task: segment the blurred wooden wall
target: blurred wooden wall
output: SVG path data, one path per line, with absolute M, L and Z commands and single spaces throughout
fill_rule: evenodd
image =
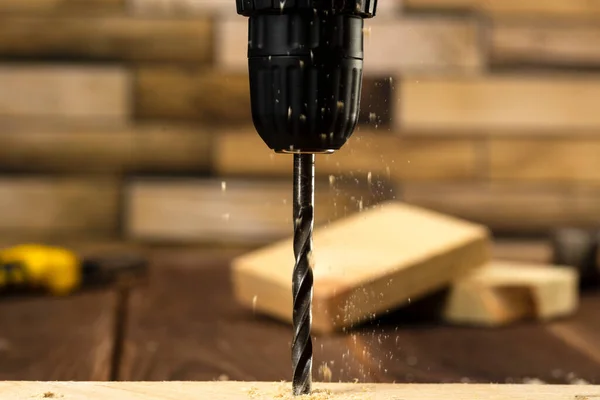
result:
M 271 154 L 251 127 L 246 59 L 246 19 L 235 14 L 235 0 L 0 0 L 0 236 L 49 240 L 66 237 L 109 238 L 165 242 L 238 242 L 258 244 L 291 234 L 291 156 Z M 317 224 L 325 223 L 386 199 L 395 198 L 487 224 L 499 233 L 541 233 L 560 225 L 596 226 L 600 218 L 600 25 L 600 0 L 380 0 L 379 15 L 365 25 L 366 62 L 360 127 L 346 147 L 334 155 L 318 157 Z

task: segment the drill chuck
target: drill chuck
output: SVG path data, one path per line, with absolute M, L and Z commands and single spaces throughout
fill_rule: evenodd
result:
M 280 153 L 329 153 L 341 148 L 352 134 L 358 121 L 363 69 L 363 19 L 375 16 L 377 0 L 237 0 L 237 14 L 249 17 L 248 30 L 248 58 L 252 119 L 257 132 L 269 148 Z

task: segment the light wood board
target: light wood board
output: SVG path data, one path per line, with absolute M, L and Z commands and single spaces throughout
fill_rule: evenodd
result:
M 209 18 L 181 19 L 152 19 L 130 18 L 123 16 L 104 16 L 84 17 L 75 15 L 66 17 L 56 16 L 4 16 L 0 15 L 0 24 L 2 31 L 0 38 L 0 55 L 30 59 L 80 58 L 98 60 L 122 60 L 207 63 L 212 59 L 212 26 Z M 33 36 L 31 32 L 44 32 Z
M 0 66 L 0 117 L 41 118 L 81 118 L 126 121 L 130 114 L 129 93 L 130 77 L 126 69 L 120 67 L 61 65 L 11 65 L 5 64 Z
M 118 127 L 104 127 L 87 124 L 83 125 L 38 123 L 39 124 L 9 123 L 0 121 L 0 170 L 14 172 L 65 173 L 99 173 L 166 172 L 196 172 L 209 171 L 211 158 L 211 133 L 207 128 L 185 126 L 133 125 Z
M 549 185 L 526 183 L 522 184 L 494 182 L 489 184 L 481 183 L 412 183 L 403 183 L 399 189 L 403 200 L 411 204 L 424 207 L 484 224 L 497 232 L 510 233 L 544 233 L 551 229 L 567 225 L 586 227 L 597 227 L 597 222 L 600 218 L 600 206 L 598 202 L 600 191 L 595 186 Z
M 315 383 L 314 394 L 303 397 L 295 397 L 291 395 L 291 383 L 283 382 L 114 382 L 107 383 L 95 382 L 11 382 L 0 382 L 0 395 L 7 400 L 18 400 L 41 397 L 46 393 L 53 393 L 66 399 L 102 400 L 108 398 L 119 400 L 154 400 L 170 398 L 185 400 L 209 399 L 214 400 L 270 400 L 276 398 L 287 400 L 299 399 L 308 400 L 462 400 L 468 399 L 489 400 L 593 400 L 600 397 L 600 386 L 592 385 L 537 385 L 515 384 L 374 384 L 352 383 Z
M 489 175 L 491 179 L 509 181 L 534 182 L 559 182 L 564 183 L 593 184 L 600 181 L 600 139 L 580 137 L 570 137 L 566 135 L 560 138 L 524 138 L 520 139 L 502 138 L 491 138 L 489 142 Z
M 600 28 L 597 23 L 579 19 L 527 19 L 495 18 L 489 32 L 490 48 L 490 59 L 492 64 L 521 66 L 525 65 L 545 65 L 567 67 L 596 67 L 600 65 L 600 48 L 596 45 L 600 39 Z
M 67 13 L 88 14 L 97 14 L 103 12 L 118 12 L 124 9 L 124 0 L 29 0 L 25 1 L 21 0 L 2 0 L 0 3 L 0 12 L 5 13 L 33 14 L 52 13 L 58 13 L 63 14 Z
M 579 294 L 577 271 L 573 267 L 502 261 L 494 260 L 485 266 L 476 270 L 453 284 L 445 303 L 443 315 L 445 320 L 451 323 L 481 326 L 501 326 L 525 319 L 535 319 L 545 321 L 570 315 L 577 311 Z
M 288 236 L 293 232 L 292 195 L 292 180 L 278 180 L 270 181 L 225 179 L 221 180 L 181 179 L 140 179 L 127 186 L 125 228 L 129 238 L 135 240 L 178 243 L 201 242 L 222 242 L 255 245 L 264 245 Z M 393 198 L 393 190 L 382 182 L 376 186 L 365 181 L 359 182 L 353 179 L 332 181 L 324 179 L 316 181 L 315 198 L 315 224 L 319 226 L 357 212 L 380 201 Z M 292 168 L 292 157 L 289 161 Z
M 404 6 L 408 9 L 467 9 L 480 11 L 495 14 L 546 15 L 600 17 L 600 1 L 596 0 L 504 0 L 500 1 L 494 0 L 403 0 Z
M 394 124 L 397 128 L 421 130 L 429 129 L 438 131 L 467 129 L 510 129 L 529 130 L 588 129 L 600 127 L 600 115 L 597 111 L 595 101 L 600 95 L 600 75 L 592 74 L 568 75 L 558 74 L 548 75 L 500 75 L 483 77 L 427 77 L 403 80 L 399 86 L 395 107 Z
M 345 175 L 369 178 L 374 182 L 380 179 L 405 180 L 428 180 L 433 179 L 462 180 L 476 178 L 481 172 L 478 163 L 482 142 L 476 139 L 462 138 L 438 138 L 413 136 L 408 139 L 383 130 L 358 128 L 343 148 L 331 155 L 318 155 L 316 159 L 316 173 L 320 175 Z M 292 170 L 290 156 L 283 154 L 276 154 L 269 149 L 255 131 L 249 129 L 223 130 L 215 134 L 214 167 L 217 174 L 225 176 L 291 176 Z
M 106 236 L 115 234 L 118 226 L 119 202 L 119 184 L 115 180 L 107 178 L 88 179 L 84 178 L 36 177 L 5 177 L 0 179 L 0 231 L 14 235 L 37 237 L 50 236 L 71 236 L 85 234 L 92 236 Z
M 228 0 L 125 0 L 130 13 L 135 16 L 151 16 L 155 17 L 180 16 L 185 16 L 228 15 L 236 15 L 236 3 Z M 240 15 L 239 18 L 244 19 Z
M 212 68 L 190 67 L 161 67 L 148 66 L 137 69 L 134 87 L 135 107 L 136 116 L 149 119 L 192 120 L 221 125 L 251 124 L 250 99 L 249 82 L 247 73 L 233 74 L 227 74 Z
M 395 201 L 382 203 L 362 212 L 314 230 L 314 292 L 313 327 L 315 332 L 325 333 L 346 328 L 380 315 L 440 288 L 489 260 L 488 231 L 483 227 Z M 291 237 L 232 260 L 232 277 L 236 299 L 251 310 L 269 315 L 291 323 L 292 313 L 291 277 L 294 264 L 293 241 Z
M 483 63 L 479 34 L 479 25 L 477 20 L 468 18 L 424 17 L 383 18 L 379 16 L 364 21 L 364 76 L 389 76 L 399 72 L 406 73 L 416 72 L 449 73 L 463 72 L 470 73 L 478 71 Z M 231 71 L 247 71 L 248 20 L 233 14 L 216 22 L 215 47 L 217 65 Z

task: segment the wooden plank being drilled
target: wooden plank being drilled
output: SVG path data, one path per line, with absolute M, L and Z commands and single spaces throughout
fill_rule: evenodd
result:
M 402 197 L 406 202 L 467 219 L 487 225 L 496 232 L 517 233 L 542 233 L 561 226 L 570 225 L 594 228 L 600 217 L 600 207 L 597 200 L 600 193 L 596 187 L 565 185 L 545 185 L 498 183 L 485 184 L 475 183 L 405 183 L 401 189 Z
M 479 141 L 470 139 L 419 137 L 404 138 L 384 131 L 369 130 L 365 128 L 357 131 L 343 148 L 332 155 L 317 156 L 317 164 L 316 173 L 320 175 L 350 175 L 366 177 L 370 176 L 373 180 L 390 178 L 398 180 L 459 179 L 475 178 L 480 173 L 477 164 Z M 220 132 L 214 138 L 216 148 L 214 158 L 215 171 L 221 175 L 245 176 L 252 175 L 275 176 L 291 176 L 291 159 L 289 155 L 273 153 L 264 143 L 255 131 L 239 129 Z
M 92 17 L 70 16 L 4 16 L 0 15 L 0 24 L 2 31 L 0 38 L 0 56 L 25 59 L 47 59 L 82 58 L 96 60 L 156 61 L 207 63 L 212 58 L 212 30 L 211 21 L 205 17 L 190 19 L 149 19 L 129 18 L 125 16 L 96 16 Z M 31 32 L 40 32 L 33 36 Z
M 139 118 L 152 119 L 192 120 L 215 124 L 225 124 L 229 125 L 242 124 L 246 125 L 251 123 L 249 86 L 247 74 L 225 74 L 218 70 L 205 68 L 153 67 L 142 67 L 137 71 L 134 91 L 136 114 Z
M 290 180 L 265 181 L 231 180 L 158 179 L 133 181 L 127 188 L 125 229 L 131 239 L 158 242 L 206 242 L 260 245 L 288 236 L 293 226 L 292 213 L 292 186 Z M 330 181 L 326 179 L 318 181 L 315 198 L 316 215 L 315 224 L 319 226 L 357 212 L 379 201 L 393 197 L 393 190 L 382 183 L 372 186 L 363 180 L 360 184 L 355 181 Z
M 416 79 L 406 79 L 401 82 L 395 108 L 394 123 L 395 127 L 411 130 L 429 130 L 442 131 L 449 130 L 504 129 L 537 130 L 542 129 L 559 130 L 592 129 L 600 127 L 600 115 L 595 106 L 595 101 L 600 95 L 600 76 L 595 74 L 567 75 L 523 75 L 519 76 L 503 75 L 488 77 L 427 77 Z
M 0 66 L 0 117 L 21 118 L 28 120 L 35 118 L 62 118 L 108 120 L 123 122 L 130 117 L 129 91 L 130 79 L 126 70 L 119 67 L 60 65 L 11 65 L 5 64 Z
M 0 338 L 0 380 L 51 380 L 106 381 L 110 379 L 111 359 L 115 340 L 114 331 L 116 297 L 114 293 L 107 291 L 97 291 L 92 293 L 77 294 L 66 298 L 50 298 L 45 296 L 40 298 L 3 299 L 0 303 L 0 320 L 3 326 Z M 14 399 L 19 397 L 5 392 L 6 386 L 1 391 L 0 397 Z
M 106 178 L 85 179 L 80 178 L 36 177 L 5 177 L 0 179 L 0 231 L 17 236 L 31 235 L 36 238 L 47 236 L 72 236 L 84 234 L 101 237 L 115 234 L 118 226 L 119 202 L 119 185 L 115 180 Z
M 474 10 L 494 14 L 523 14 L 540 16 L 541 15 L 596 17 L 600 17 L 600 1 L 596 0 L 506 0 L 499 1 L 491 0 L 403 0 L 405 7 L 410 10 L 418 9 L 427 10 Z
M 388 76 L 396 73 L 425 72 L 473 72 L 479 70 L 482 64 L 482 52 L 480 48 L 478 24 L 475 19 L 459 18 L 424 18 L 416 17 L 397 19 L 381 19 L 379 17 L 365 21 L 364 36 L 365 57 L 364 74 L 368 76 Z M 232 71 L 247 71 L 247 47 L 248 21 L 234 15 L 216 22 L 216 40 L 215 51 L 218 65 Z
M 362 212 L 314 230 L 314 246 L 312 257 L 315 284 L 314 291 L 313 328 L 315 332 L 324 333 L 345 329 L 374 318 L 433 292 L 443 288 L 463 275 L 489 261 L 489 236 L 485 227 L 391 200 Z M 249 309 L 292 323 L 292 283 L 290 278 L 294 266 L 293 241 L 291 237 L 235 258 L 232 263 L 232 276 L 236 299 Z
M 112 13 L 124 11 L 124 0 L 30 0 L 26 1 L 18 0 L 2 0 L 0 3 L 0 13 L 16 13 L 29 15 L 34 14 L 54 13 L 59 14 L 77 13 L 78 15 L 85 14 Z
M 52 393 L 62 397 L 82 397 L 91 400 L 110 398 L 117 400 L 139 400 L 168 397 L 176 393 L 179 400 L 190 400 L 200 398 L 219 400 L 264 400 L 276 398 L 291 400 L 295 398 L 291 392 L 291 383 L 283 382 L 118 382 L 104 383 L 82 382 L 0 382 L 0 392 L 6 400 L 13 400 L 32 397 L 41 397 L 45 393 Z M 373 384 L 351 383 L 316 383 L 313 394 L 307 396 L 307 400 L 314 399 L 349 400 L 368 399 L 387 400 L 402 399 L 455 400 L 475 398 L 489 400 L 512 400 L 520 397 L 529 400 L 593 400 L 600 395 L 600 386 L 592 385 L 552 385 L 498 384 Z
M 490 161 L 489 166 L 490 178 L 499 180 L 529 182 L 560 182 L 566 184 L 591 184 L 600 182 L 600 140 L 592 137 L 571 137 L 566 135 L 562 137 L 538 138 L 492 138 L 489 143 Z
M 497 18 L 492 21 L 492 25 L 489 34 L 491 63 L 505 66 L 510 65 L 521 66 L 526 65 L 541 66 L 545 65 L 563 67 L 600 67 L 600 48 L 596 45 L 600 39 L 600 28 L 598 24 L 584 19 L 529 19 Z
M 204 172 L 210 168 L 211 150 L 211 133 L 201 127 L 171 126 L 148 126 L 140 125 L 108 128 L 84 125 L 36 123 L 36 124 L 0 122 L 0 171 L 42 173 L 123 173 Z

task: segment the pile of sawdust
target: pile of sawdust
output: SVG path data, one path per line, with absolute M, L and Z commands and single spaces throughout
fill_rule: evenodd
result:
M 291 400 L 374 400 L 373 394 L 368 392 L 370 388 L 366 386 L 364 387 L 357 386 L 355 391 L 349 392 L 334 392 L 328 389 L 314 389 L 311 394 L 296 396 L 292 395 L 291 387 L 289 383 L 282 382 L 277 388 L 272 391 L 267 392 L 255 387 L 249 389 L 248 394 L 250 398 L 259 400 L 266 399 Z

